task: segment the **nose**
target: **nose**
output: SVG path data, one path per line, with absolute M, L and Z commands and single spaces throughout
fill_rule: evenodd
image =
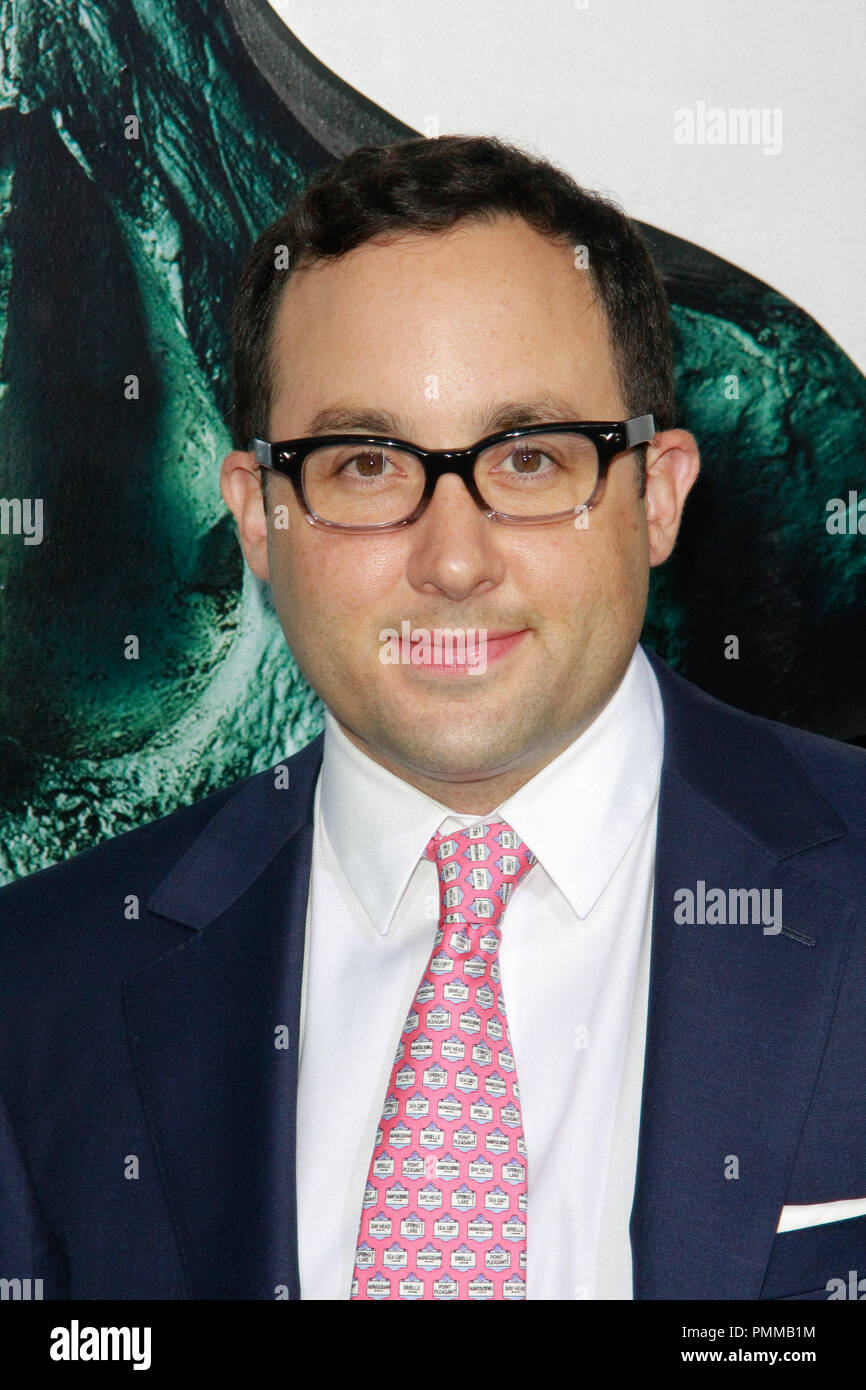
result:
M 428 593 L 438 592 L 455 601 L 485 592 L 499 584 L 504 577 L 505 565 L 497 525 L 477 507 L 463 481 L 455 473 L 444 473 L 438 479 L 424 514 L 409 529 L 411 546 L 406 575 L 415 588 Z

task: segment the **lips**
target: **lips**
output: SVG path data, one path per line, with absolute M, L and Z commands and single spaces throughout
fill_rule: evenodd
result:
M 402 644 L 401 654 L 405 663 L 409 663 L 415 671 L 460 675 L 475 672 L 480 674 L 493 663 L 504 658 L 519 645 L 528 633 L 529 629 L 500 629 L 492 630 L 477 628 L 467 630 L 473 634 L 472 639 L 467 641 L 461 653 L 453 643 L 450 652 L 446 646 L 441 651 L 431 650 L 429 659 L 418 661 L 417 653 L 421 643 Z M 413 651 L 417 655 L 413 661 Z
M 527 633 L 528 629 L 488 633 L 487 640 L 487 657 L 488 663 L 508 653 L 520 643 Z

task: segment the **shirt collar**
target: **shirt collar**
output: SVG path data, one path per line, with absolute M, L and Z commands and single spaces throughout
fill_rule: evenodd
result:
M 637 646 L 619 687 L 592 724 L 553 760 L 483 820 L 505 819 L 528 845 L 579 919 L 587 917 L 614 873 L 657 796 L 663 749 L 663 709 L 657 681 L 645 653 Z M 480 817 L 456 813 L 380 765 L 350 742 L 326 706 L 320 808 L 326 834 L 343 872 L 378 933 L 387 935 L 412 875 L 434 832 L 475 824 Z

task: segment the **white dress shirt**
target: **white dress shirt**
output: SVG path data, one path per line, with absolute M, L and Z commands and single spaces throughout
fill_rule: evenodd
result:
M 438 920 L 438 878 L 424 851 L 433 833 L 488 820 L 507 820 L 538 858 L 509 901 L 502 921 L 501 980 L 517 1072 L 528 1157 L 527 1299 L 632 1298 L 628 1224 L 635 1174 L 658 793 L 663 743 L 662 701 L 649 661 L 638 646 L 618 689 L 591 727 L 488 816 L 455 814 L 359 751 L 326 709 L 323 761 L 317 785 L 302 998 L 297 1126 L 297 1194 L 301 1298 L 348 1300 L 362 1201 L 376 1133 L 401 1032 L 430 954 Z

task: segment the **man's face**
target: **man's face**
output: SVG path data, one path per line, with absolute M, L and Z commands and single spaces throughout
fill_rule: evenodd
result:
M 282 628 L 300 669 L 354 742 L 375 759 L 446 805 L 485 813 L 559 753 L 589 724 L 617 688 L 639 637 L 646 605 L 649 565 L 665 558 L 673 544 L 680 509 L 697 465 L 686 467 L 690 437 L 678 431 L 668 449 L 652 449 L 648 497 L 639 498 L 635 458 L 624 453 L 610 467 L 604 496 L 581 529 L 571 520 L 536 526 L 496 523 L 477 509 L 457 475 L 443 475 L 421 520 L 391 533 L 362 535 L 318 529 L 307 522 L 287 478 L 269 476 L 269 519 L 264 523 L 249 454 L 230 454 L 224 465 L 224 494 L 238 519 L 247 560 L 270 583 Z M 441 235 L 414 234 L 359 248 L 337 261 L 318 263 L 290 278 L 276 316 L 273 344 L 275 386 L 269 437 L 276 440 L 310 434 L 316 414 L 338 404 L 394 416 L 393 427 L 376 429 L 431 449 L 467 447 L 491 431 L 488 415 L 507 402 L 524 405 L 555 398 L 540 420 L 622 420 L 627 414 L 616 380 L 603 309 L 595 302 L 588 272 L 518 218 L 501 217 L 490 223 L 464 223 Z M 382 631 L 487 629 L 487 664 L 483 673 L 381 661 Z M 272 525 L 279 506 L 287 508 L 288 529 Z M 346 420 L 334 432 L 371 432 Z M 520 634 L 514 642 L 497 642 L 493 633 Z

